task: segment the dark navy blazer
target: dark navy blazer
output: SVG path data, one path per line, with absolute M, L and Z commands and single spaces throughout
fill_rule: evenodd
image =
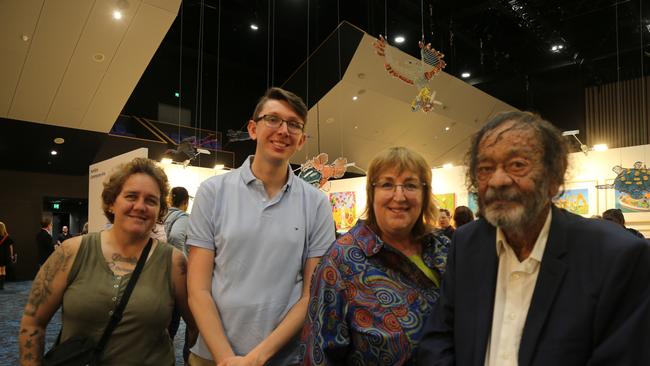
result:
M 650 365 L 650 247 L 645 240 L 637 238 L 616 224 L 602 220 L 587 219 L 553 207 L 550 231 L 523 332 L 518 356 L 519 366 L 529 365 L 550 366 L 575 365 Z M 483 218 L 462 227 L 455 233 L 449 253 L 447 269 L 443 282 L 441 295 L 424 329 L 417 359 L 419 365 L 435 365 L 484 366 L 486 350 L 491 331 L 498 262 L 496 254 L 496 229 Z

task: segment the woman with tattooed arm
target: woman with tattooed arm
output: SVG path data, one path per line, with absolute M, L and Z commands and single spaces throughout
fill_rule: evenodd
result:
M 59 246 L 40 269 L 36 277 L 22 318 L 19 337 L 21 365 L 40 365 L 44 352 L 45 328 L 58 308 L 63 305 L 61 342 L 74 337 L 89 337 L 97 343 L 122 295 L 153 228 L 167 213 L 168 180 L 164 172 L 149 159 L 138 158 L 120 167 L 104 184 L 102 203 L 104 214 L 113 225 L 109 230 L 71 238 Z M 119 323 L 113 332 L 100 357 L 100 365 L 173 365 L 175 360 L 171 341 L 167 329 L 175 306 L 179 309 L 195 339 L 196 328 L 187 304 L 186 279 L 186 259 L 182 252 L 165 243 L 154 240 L 149 255 Z

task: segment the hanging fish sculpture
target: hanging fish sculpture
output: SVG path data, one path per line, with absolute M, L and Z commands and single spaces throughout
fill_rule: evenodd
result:
M 442 102 L 435 100 L 436 92 L 429 89 L 428 84 L 429 80 L 446 66 L 442 53 L 432 48 L 430 43 L 426 45 L 420 41 L 419 44 L 421 56 L 420 62 L 407 61 L 403 63 L 398 62 L 392 55 L 393 49 L 380 34 L 379 40 L 373 43 L 376 53 L 384 58 L 384 66 L 389 75 L 393 76 L 410 85 L 414 85 L 418 89 L 418 93 L 410 105 L 413 112 L 420 110 L 427 112 L 431 111 L 436 105 L 441 106 Z
M 325 185 L 330 178 L 341 178 L 345 173 L 346 169 L 347 159 L 340 157 L 330 164 L 328 164 L 328 154 L 324 153 L 323 152 L 301 165 L 300 170 L 299 177 L 315 187 L 319 188 Z

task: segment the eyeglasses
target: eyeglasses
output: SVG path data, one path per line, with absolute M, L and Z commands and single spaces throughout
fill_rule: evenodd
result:
M 273 115 L 262 115 L 253 121 L 258 122 L 263 119 L 265 123 L 269 128 L 276 129 L 280 128 L 283 122 L 286 123 L 288 132 L 291 134 L 296 135 L 303 133 L 304 129 L 304 124 L 298 121 L 294 120 L 285 120 L 277 116 Z
M 402 191 L 405 195 L 409 195 L 415 194 L 421 191 L 426 184 L 421 182 L 408 182 L 401 184 L 396 184 L 392 182 L 388 181 L 373 182 L 372 184 L 379 192 L 386 193 L 392 193 L 396 192 L 397 187 L 401 187 Z

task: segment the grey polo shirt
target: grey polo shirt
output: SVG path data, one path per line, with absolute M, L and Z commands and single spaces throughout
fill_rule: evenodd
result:
M 254 176 L 251 170 L 252 155 L 240 168 L 226 174 L 209 178 L 200 185 L 195 198 L 190 219 L 186 244 L 216 251 L 212 284 L 212 296 L 219 311 L 225 332 L 236 355 L 245 355 L 270 334 L 301 296 L 303 281 L 303 265 L 306 258 L 322 256 L 334 240 L 334 228 L 330 204 L 324 194 L 297 177 L 288 166 L 289 175 L 287 183 L 275 197 L 268 199 L 262 182 Z M 267 365 L 283 365 L 299 362 L 297 337 L 275 356 Z M 204 358 L 212 359 L 211 353 L 200 336 L 192 352 Z

